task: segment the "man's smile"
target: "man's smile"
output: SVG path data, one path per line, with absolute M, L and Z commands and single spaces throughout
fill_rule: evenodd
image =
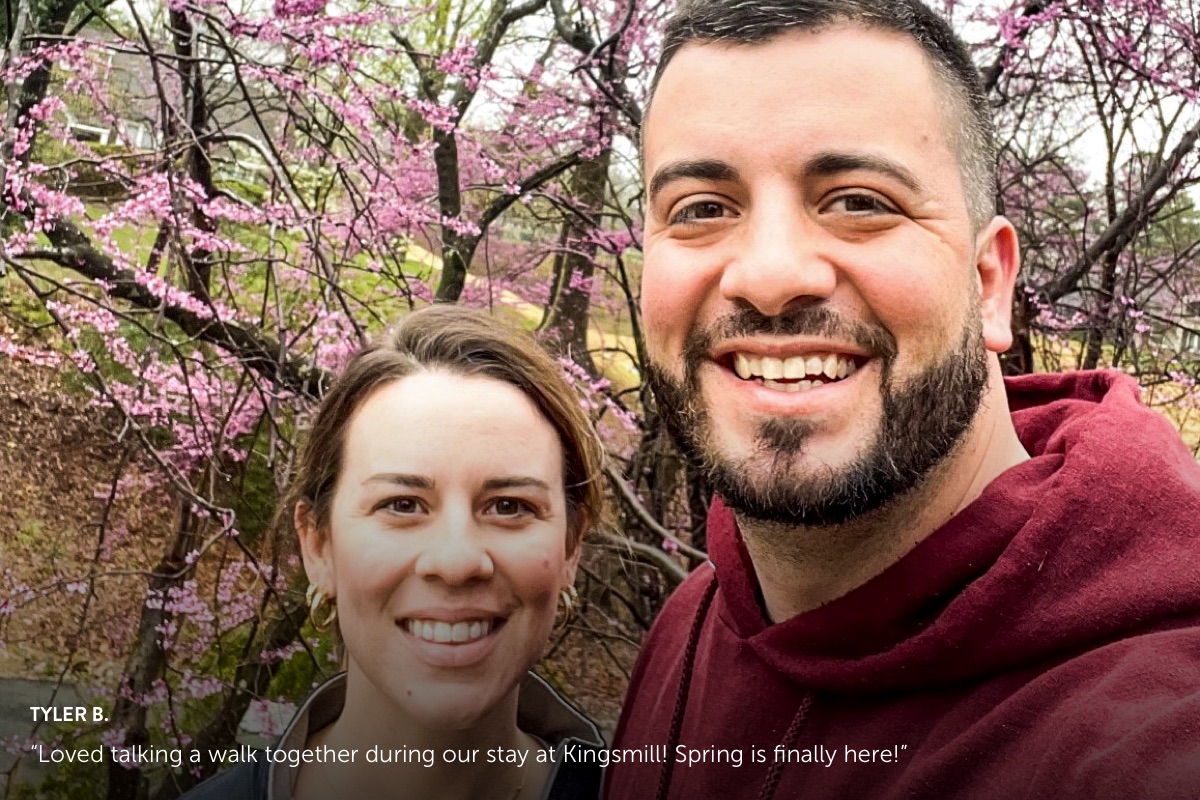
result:
M 784 358 L 743 352 L 734 352 L 729 361 L 735 374 L 742 380 L 758 382 L 769 388 L 785 391 L 802 391 L 839 381 L 853 374 L 859 367 L 854 357 L 835 353 L 811 353 L 807 355 L 797 355 Z

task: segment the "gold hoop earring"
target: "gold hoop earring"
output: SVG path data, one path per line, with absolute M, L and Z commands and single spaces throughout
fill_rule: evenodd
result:
M 558 607 L 556 614 L 555 629 L 560 630 L 566 627 L 574 614 L 576 605 L 578 601 L 578 593 L 574 585 L 570 585 L 561 590 L 558 597 Z
M 306 598 L 309 608 L 309 615 L 317 631 L 323 632 L 331 628 L 337 619 L 336 599 L 326 596 L 325 592 L 314 584 L 310 584 L 306 591 Z M 327 611 L 323 608 L 327 604 Z

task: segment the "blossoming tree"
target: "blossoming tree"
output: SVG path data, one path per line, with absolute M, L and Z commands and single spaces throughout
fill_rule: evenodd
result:
M 71 632 L 48 658 L 52 672 L 106 695 L 113 713 L 101 734 L 109 744 L 164 743 L 203 753 L 231 742 L 243 717 L 310 667 L 333 668 L 305 619 L 294 550 L 271 514 L 312 406 L 346 356 L 401 313 L 433 300 L 489 307 L 545 337 L 605 433 L 614 457 L 609 475 L 621 532 L 601 535 L 583 573 L 592 600 L 575 629 L 623 666 L 666 591 L 703 559 L 702 519 L 707 495 L 666 441 L 638 379 L 644 356 L 636 307 L 640 202 L 636 138 L 663 7 L 629 0 L 441 0 L 432 4 L 277 0 L 273 7 L 216 0 L 111 5 L 70 0 L 18 0 L 4 20 L 4 122 L 0 152 L 3 353 L 62 373 L 65 390 L 85 397 L 114 441 L 112 472 L 96 478 L 90 545 L 38 572 L 5 565 L 0 576 L 0 632 L 17 645 L 11 620 L 54 610 Z M 1110 365 L 1133 371 L 1182 425 L 1196 424 L 1200 337 L 1200 220 L 1196 208 L 1200 36 L 1186 0 L 1031 2 L 944 3 L 949 14 L 973 38 L 1001 129 L 1000 205 L 1017 223 L 1027 248 L 1010 370 Z M 207 757 L 196 767 L 172 772 L 157 765 L 110 765 L 106 796 L 171 798 L 216 769 Z M 101 651 L 101 629 L 115 663 L 77 669 L 80 658 Z

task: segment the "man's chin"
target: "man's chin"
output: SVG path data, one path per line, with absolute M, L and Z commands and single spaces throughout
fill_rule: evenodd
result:
M 714 492 L 741 518 L 792 526 L 819 527 L 840 526 L 879 509 L 889 498 L 871 489 L 869 476 L 864 475 L 860 465 L 856 464 L 835 468 L 825 464 L 809 465 L 794 462 L 786 467 L 767 470 L 752 468 L 747 464 L 727 461 L 721 464 L 713 464 L 706 474 Z

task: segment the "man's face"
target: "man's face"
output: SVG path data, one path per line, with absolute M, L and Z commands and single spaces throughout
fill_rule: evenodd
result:
M 988 378 L 986 349 L 1002 349 L 981 325 L 979 255 L 938 85 L 919 47 L 904 36 L 845 26 L 817 33 L 791 32 L 761 46 L 686 45 L 662 75 L 645 127 L 644 144 L 648 196 L 642 300 L 652 384 L 677 441 L 705 470 L 716 491 L 745 516 L 808 524 L 840 524 L 911 489 L 951 452 L 975 416 Z

